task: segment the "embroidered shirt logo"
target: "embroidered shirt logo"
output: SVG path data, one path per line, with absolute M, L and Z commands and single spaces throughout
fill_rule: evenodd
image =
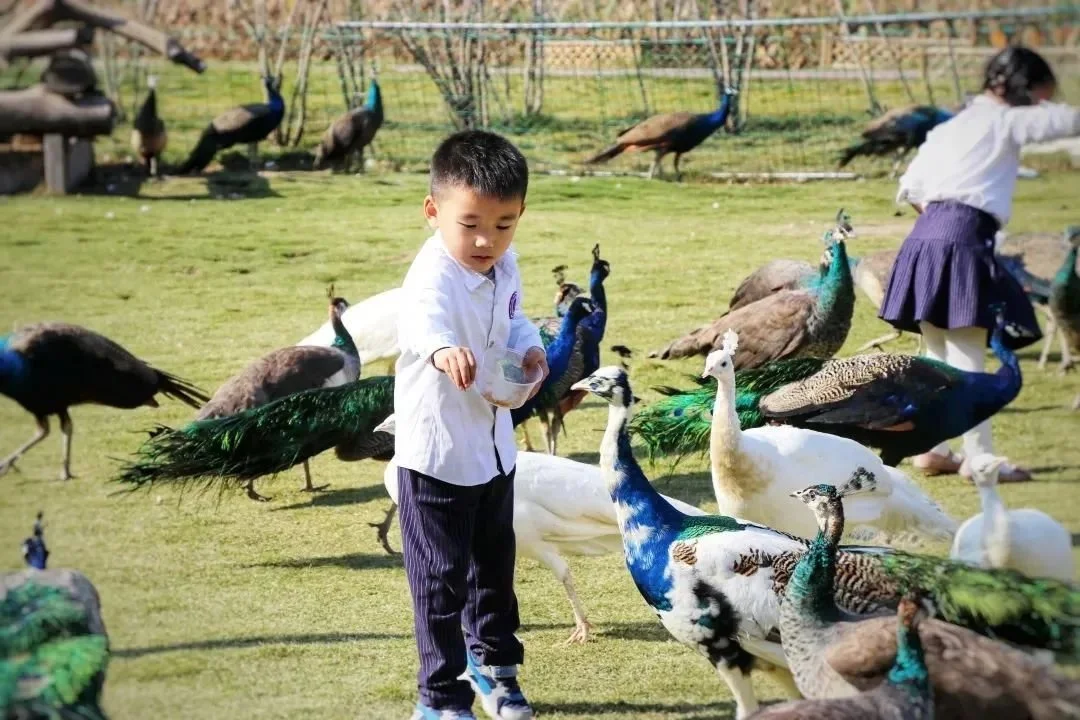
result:
M 509 301 L 508 314 L 510 319 L 514 318 L 516 313 L 518 301 L 518 294 L 515 290 L 512 294 Z

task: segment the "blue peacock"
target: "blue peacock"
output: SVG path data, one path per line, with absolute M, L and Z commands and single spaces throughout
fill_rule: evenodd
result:
M 885 681 L 898 650 L 888 618 L 867 619 L 847 613 L 835 603 L 839 541 L 845 525 L 843 498 L 875 490 L 876 478 L 869 472 L 857 472 L 840 488 L 825 484 L 811 486 L 792 494 L 813 510 L 820 530 L 792 573 L 780 611 L 781 634 L 785 652 L 799 689 L 808 698 L 846 697 Z M 1024 653 L 959 626 L 933 619 L 923 622 L 919 630 L 929 671 L 924 677 L 932 684 L 937 716 L 958 720 L 982 720 L 988 717 L 1015 718 L 1046 718 L 1080 716 L 1080 684 Z M 1066 607 L 1076 602 L 1076 591 L 1064 583 L 1029 581 L 1017 574 L 1013 577 L 1028 583 L 1027 592 L 1066 599 Z M 976 588 L 983 580 L 957 575 L 954 582 Z
M 71 479 L 71 447 L 73 423 L 68 409 L 76 405 L 90 403 L 125 409 L 143 406 L 158 407 L 155 395 L 162 394 L 197 408 L 210 397 L 205 392 L 185 380 L 149 365 L 112 340 L 81 326 L 53 322 L 27 326 L 0 338 L 0 393 L 13 399 L 34 416 L 38 429 L 33 437 L 0 462 L 0 476 L 11 469 L 21 456 L 49 435 L 49 416 L 58 415 L 63 439 L 62 480 Z
M 628 569 L 639 592 L 674 638 L 705 656 L 727 683 L 735 698 L 740 719 L 758 707 L 749 675 L 756 668 L 776 673 L 793 690 L 785 656 L 774 638 L 779 628 L 781 597 L 799 559 L 807 549 L 807 541 L 759 525 L 724 516 L 686 516 L 662 500 L 640 468 L 631 450 L 628 421 L 634 397 L 624 369 L 605 366 L 576 385 L 609 401 L 609 416 L 600 451 L 601 471 L 615 507 Z M 904 592 L 918 590 L 942 619 L 1024 645 L 1045 648 L 1070 658 L 1078 655 L 1078 629 L 1071 621 L 1080 609 L 1080 593 L 1061 583 L 1029 580 L 1010 572 L 977 570 L 944 559 L 906 554 L 885 548 L 844 548 L 838 559 L 836 597 L 847 611 L 864 614 L 895 606 Z
M 562 425 L 563 412 L 561 403 L 570 393 L 572 384 L 589 374 L 588 368 L 594 369 L 599 366 L 599 349 L 606 321 L 606 314 L 593 299 L 582 296 L 574 299 L 562 320 L 559 332 L 546 348 L 548 364 L 550 371 L 536 395 L 519 408 L 510 411 L 515 428 L 535 414 L 543 427 L 546 449 L 551 455 L 556 453 L 558 432 Z M 532 446 L 526 431 L 526 446 Z
M 285 102 L 280 93 L 281 79 L 264 75 L 262 79 L 267 102 L 249 104 L 233 108 L 215 117 L 203 131 L 196 145 L 182 165 L 177 170 L 177 174 L 201 173 L 213 159 L 217 152 L 239 144 L 247 144 L 249 164 L 252 170 L 257 169 L 257 144 L 265 139 L 278 128 L 284 118 Z
M 23 543 L 24 556 L 31 569 L 5 580 L 0 586 L 0 718 L 37 719 L 106 720 L 99 702 L 109 658 L 109 644 L 99 617 L 93 617 L 89 604 L 96 604 L 96 593 L 85 577 L 73 571 L 50 571 L 45 568 L 48 552 L 44 539 L 42 517 L 39 512 L 33 535 Z M 85 593 L 93 600 L 78 597 L 78 593 Z
M 924 452 L 943 440 L 957 437 L 1014 401 L 1023 386 L 1019 359 L 1003 344 L 1004 319 L 999 311 L 997 325 L 991 336 L 991 348 L 1002 365 L 995 373 L 967 372 L 929 358 L 895 354 L 875 354 L 836 359 L 802 358 L 778 361 L 736 374 L 736 408 L 743 430 L 771 423 L 785 423 L 845 437 L 880 450 L 883 463 L 894 467 L 905 458 Z M 707 450 L 716 385 L 711 382 L 689 390 L 658 388 L 667 397 L 643 410 L 634 420 L 633 429 L 653 454 L 680 456 Z
M 651 180 L 661 169 L 661 161 L 666 154 L 674 153 L 674 170 L 677 177 L 681 176 L 679 165 L 681 156 L 697 147 L 726 123 L 737 91 L 728 87 L 723 93 L 719 107 L 714 112 L 699 114 L 680 112 L 654 115 L 620 132 L 614 144 L 586 160 L 587 164 L 605 162 L 625 152 L 653 151 L 655 156 L 648 175 Z
M 888 111 L 868 124 L 862 133 L 862 140 L 844 149 L 837 167 L 844 167 L 857 156 L 880 156 L 892 154 L 895 160 L 890 177 L 895 177 L 901 164 L 910 152 L 922 145 L 928 133 L 936 126 L 954 117 L 953 112 L 931 105 L 915 105 Z

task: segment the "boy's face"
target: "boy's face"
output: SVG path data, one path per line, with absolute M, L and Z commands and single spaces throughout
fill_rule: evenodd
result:
M 440 231 L 446 248 L 453 258 L 463 265 L 477 272 L 487 273 L 508 249 L 513 239 L 518 221 L 525 209 L 523 198 L 503 200 L 479 194 L 467 188 L 451 186 L 439 189 L 438 196 L 427 195 L 424 202 L 424 213 L 430 227 Z

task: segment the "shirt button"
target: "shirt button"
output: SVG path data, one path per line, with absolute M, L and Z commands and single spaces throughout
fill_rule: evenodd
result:
M 489 341 L 488 346 L 488 348 L 492 348 L 494 345 L 495 344 L 494 341 Z

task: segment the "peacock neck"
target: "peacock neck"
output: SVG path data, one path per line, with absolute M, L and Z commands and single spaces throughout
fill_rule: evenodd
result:
M 1080 276 L 1077 276 L 1075 269 L 1080 249 L 1077 245 L 1073 245 L 1068 252 L 1062 265 L 1059 269 L 1054 278 L 1052 288 L 1062 287 L 1063 288 L 1071 284 L 1080 282 Z
M 897 652 L 894 663 L 887 676 L 887 681 L 891 684 L 908 690 L 912 697 L 928 697 L 931 690 L 928 668 L 926 666 L 920 637 L 916 626 L 910 626 L 900 622 L 897 628 Z
M 988 566 L 992 568 L 999 568 L 1006 567 L 1008 561 L 1010 537 L 1009 532 L 1008 511 L 994 485 L 980 485 L 978 488 L 983 516 L 982 533 L 982 549 Z
M 718 109 L 709 115 L 709 125 L 714 128 L 718 128 L 724 124 L 728 117 L 730 109 L 732 94 L 725 92 L 721 100 L 721 103 Z
M 851 266 L 846 251 L 845 244 L 841 241 L 833 244 L 833 254 L 831 262 L 827 271 L 821 279 L 820 291 L 818 298 L 818 309 L 819 317 L 829 320 L 840 317 L 847 317 L 849 321 L 854 308 L 855 297 Z
M 612 404 L 609 408 L 609 416 L 600 450 L 600 465 L 606 486 L 612 500 L 616 505 L 620 530 L 625 533 L 635 527 L 648 526 L 655 530 L 663 528 L 672 529 L 677 525 L 678 513 L 654 488 L 639 466 L 633 453 L 628 426 L 630 412 L 628 407 Z
M 331 315 L 331 321 L 335 334 L 332 346 L 352 357 L 359 358 L 358 350 L 351 335 L 343 322 L 339 313 L 335 312 Z
M 606 293 L 604 287 L 604 277 L 600 268 L 594 268 L 590 274 L 590 297 L 598 307 L 606 312 L 607 310 Z
M 709 438 L 711 478 L 717 498 L 741 495 L 734 485 L 737 481 L 736 473 L 729 472 L 733 464 L 728 460 L 740 451 L 742 435 L 736 408 L 736 391 L 734 377 L 718 378 Z
M 0 393 L 7 394 L 14 392 L 27 371 L 28 367 L 22 355 L 15 351 L 6 349 L 0 349 Z
M 1001 363 L 1001 367 L 992 377 L 990 383 L 985 383 L 978 397 L 979 402 L 994 412 L 1013 400 L 1019 393 L 1022 388 L 1022 374 L 1018 358 L 1015 353 L 1005 346 L 1003 339 L 1004 328 L 1003 323 L 998 322 L 991 335 L 990 346 L 995 355 Z
M 824 524 L 797 565 L 785 593 L 785 602 L 791 603 L 800 616 L 813 622 L 828 623 L 835 621 L 841 614 L 835 603 L 834 593 L 837 547 L 844 528 L 843 508 L 841 502 L 830 503 Z
M 574 316 L 573 312 L 568 312 L 562 319 L 559 332 L 549 348 L 547 348 L 547 357 L 549 368 L 549 374 L 545 384 L 559 379 L 565 372 L 568 366 L 575 343 L 577 328 L 582 319 Z
M 275 87 L 268 84 L 266 88 L 267 98 L 267 103 L 273 113 L 284 113 L 284 102 L 283 98 Z

